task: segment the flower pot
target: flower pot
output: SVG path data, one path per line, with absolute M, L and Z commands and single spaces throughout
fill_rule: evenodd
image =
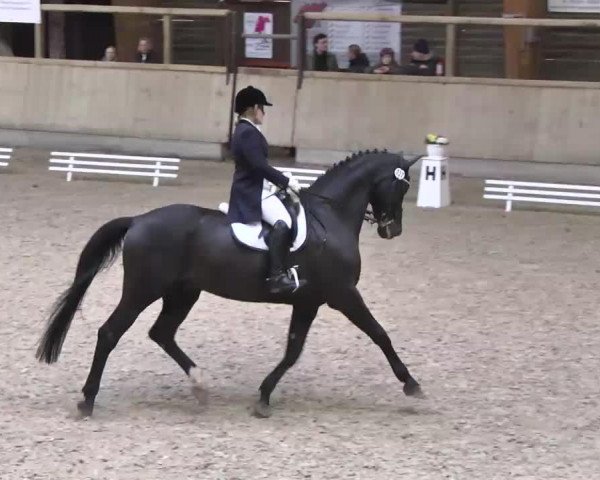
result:
M 446 158 L 447 156 L 447 145 L 433 144 L 427 144 L 427 156 L 431 158 Z

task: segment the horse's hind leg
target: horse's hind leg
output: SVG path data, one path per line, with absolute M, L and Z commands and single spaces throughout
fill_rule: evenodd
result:
M 178 288 L 171 290 L 168 294 L 163 297 L 163 307 L 161 313 L 149 332 L 150 338 L 158 344 L 184 371 L 189 377 L 192 383 L 193 392 L 197 396 L 199 400 L 204 400 L 203 396 L 203 392 L 200 385 L 200 374 L 196 365 L 181 349 L 177 344 L 175 340 L 175 336 L 178 329 L 199 297 L 200 293 L 200 289 L 192 289 Z
M 102 375 L 109 355 L 116 346 L 121 337 L 131 326 L 142 311 L 151 303 L 151 301 L 139 302 L 133 302 L 128 300 L 124 294 L 116 308 L 107 321 L 99 328 L 97 341 L 93 360 L 91 368 L 85 384 L 82 390 L 85 399 L 77 404 L 79 411 L 82 416 L 91 416 L 93 411 L 95 398 L 99 390 Z

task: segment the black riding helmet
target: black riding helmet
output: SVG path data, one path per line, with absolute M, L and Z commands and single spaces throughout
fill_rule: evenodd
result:
M 256 105 L 263 106 L 272 106 L 272 104 L 267 101 L 266 97 L 262 91 L 253 87 L 254 86 L 248 86 L 238 92 L 235 98 L 235 114 L 242 114 L 247 109 Z

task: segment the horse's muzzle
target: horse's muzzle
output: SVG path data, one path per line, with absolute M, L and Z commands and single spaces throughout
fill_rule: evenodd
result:
M 398 236 L 402 234 L 402 227 L 401 223 L 397 223 L 391 219 L 387 221 L 379 221 L 377 231 L 380 237 L 384 239 L 391 239 Z

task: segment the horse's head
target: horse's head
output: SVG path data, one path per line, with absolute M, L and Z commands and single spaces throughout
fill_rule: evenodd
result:
M 421 155 L 412 160 L 406 160 L 401 152 L 399 155 L 393 155 L 394 159 L 390 162 L 382 162 L 381 170 L 376 177 L 371 191 L 369 203 L 371 204 L 374 218 L 378 225 L 377 231 L 380 237 L 386 239 L 390 239 L 400 235 L 402 232 L 402 224 L 403 200 L 405 195 L 410 187 L 410 181 L 409 168 L 421 158 Z

